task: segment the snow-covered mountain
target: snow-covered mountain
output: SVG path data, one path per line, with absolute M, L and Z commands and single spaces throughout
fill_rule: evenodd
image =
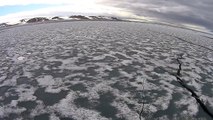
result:
M 53 17 L 52 16 L 51 20 L 65 20 L 61 17 L 57 16 Z
M 20 25 L 27 24 L 36 23 L 49 22 L 62 21 L 67 21 L 65 20 L 73 21 L 71 20 L 75 21 L 78 20 L 76 21 L 86 20 L 93 21 L 97 20 L 104 21 L 123 21 L 120 19 L 115 17 L 101 16 L 89 16 L 77 15 L 73 15 L 71 16 L 62 16 L 46 17 L 39 17 L 29 18 L 25 19 L 25 18 L 13 23 L 2 23 L 1 22 L 0 27 L 6 27 L 10 25 Z
M 37 17 L 29 19 L 26 23 L 30 23 L 41 22 L 49 21 L 49 19 L 45 17 Z
M 7 27 L 9 25 L 5 23 L 1 23 L 0 26 L 1 27 Z

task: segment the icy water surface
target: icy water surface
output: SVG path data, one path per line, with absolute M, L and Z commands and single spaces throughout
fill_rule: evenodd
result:
M 151 120 L 156 119 L 164 120 L 171 119 L 189 119 L 186 117 L 208 120 L 212 119 L 203 110 L 191 95 L 191 93 L 181 86 L 175 77 L 179 66 L 177 58 L 182 55 L 181 63 L 182 63 L 181 77 L 184 81 L 202 100 L 210 111 L 213 111 L 213 41 L 211 35 L 183 29 L 153 24 L 124 22 L 114 22 L 80 21 L 76 22 L 54 23 L 34 25 L 22 26 L 6 29 L 0 31 L 0 119 L 9 120 L 15 119 L 54 120 L 139 120 L 139 115 L 141 111 L 141 119 Z

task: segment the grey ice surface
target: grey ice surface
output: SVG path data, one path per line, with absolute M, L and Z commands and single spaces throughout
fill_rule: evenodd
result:
M 15 119 L 56 120 L 139 120 L 139 112 L 143 106 L 142 119 L 157 119 L 162 120 L 179 119 L 182 117 L 189 116 L 193 118 L 211 119 L 199 106 L 189 92 L 178 83 L 175 76 L 178 66 L 176 59 L 179 55 L 183 55 L 181 76 L 185 83 L 198 94 L 205 103 L 209 110 L 213 111 L 213 40 L 211 35 L 189 30 L 154 24 L 128 22 L 86 21 L 80 21 L 76 22 L 65 22 L 22 26 L 0 30 L 0 119 L 9 120 Z

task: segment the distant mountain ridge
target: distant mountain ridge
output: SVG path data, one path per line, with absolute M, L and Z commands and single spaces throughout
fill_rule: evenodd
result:
M 9 25 L 5 23 L 1 23 L 0 26 L 1 27 L 5 27 Z
M 71 15 L 73 16 L 63 17 L 58 16 L 50 17 L 35 17 L 26 19 L 22 19 L 20 20 L 16 23 L 10 24 L 12 23 L 0 23 L 0 28 L 14 25 L 21 25 L 25 24 L 38 23 L 48 22 L 61 21 L 85 21 L 83 20 L 92 21 L 98 20 L 101 21 L 124 21 L 121 19 L 116 17 L 100 16 L 91 16 L 75 15 Z
M 32 18 L 25 22 L 29 23 L 42 22 L 49 21 L 49 19 L 45 17 L 34 17 L 36 18 Z

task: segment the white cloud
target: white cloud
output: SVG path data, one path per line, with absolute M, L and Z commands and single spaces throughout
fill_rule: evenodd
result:
M 28 11 L 13 13 L 1 16 L 0 17 L 0 22 L 15 21 L 19 20 L 23 18 L 28 18 L 38 16 L 49 16 L 60 15 L 83 14 L 113 14 L 117 11 L 120 11 L 116 8 L 110 7 L 98 4 L 95 1 L 97 0 L 0 0 L 0 6 L 11 5 L 24 5 L 39 4 L 58 5 L 53 7 L 48 7 L 40 9 Z
M 29 11 L 14 13 L 2 16 L 0 16 L 0 22 L 13 22 L 19 20 L 23 18 L 29 18 L 37 16 L 52 16 L 59 15 L 59 16 L 76 14 L 91 15 L 104 15 L 115 16 L 133 18 L 138 17 L 124 9 L 107 6 L 102 5 L 98 4 L 91 3 L 85 4 L 78 4 L 78 2 L 72 5 L 60 5 L 56 7 L 51 7 L 45 8 Z
M 56 5 L 61 4 L 67 4 L 65 5 L 72 4 L 93 4 L 98 0 L 0 0 L 0 6 L 13 5 L 23 5 L 38 4 L 50 4 L 48 5 L 54 4 L 58 4 Z
M 90 15 L 102 15 L 115 16 L 127 18 L 146 19 L 150 19 L 142 16 L 138 16 L 133 13 L 129 10 L 124 8 L 116 7 L 104 4 L 103 0 L 0 0 L 0 6 L 13 5 L 23 5 L 42 4 L 52 5 L 56 5 L 58 6 L 44 8 L 35 10 L 21 12 L 13 13 L 2 16 L 0 16 L 0 23 L 5 22 L 10 22 L 14 23 L 21 19 L 26 18 L 31 18 L 37 16 L 55 16 L 55 15 L 59 16 L 63 16 L 75 14 Z M 109 3 L 113 3 L 112 1 Z

